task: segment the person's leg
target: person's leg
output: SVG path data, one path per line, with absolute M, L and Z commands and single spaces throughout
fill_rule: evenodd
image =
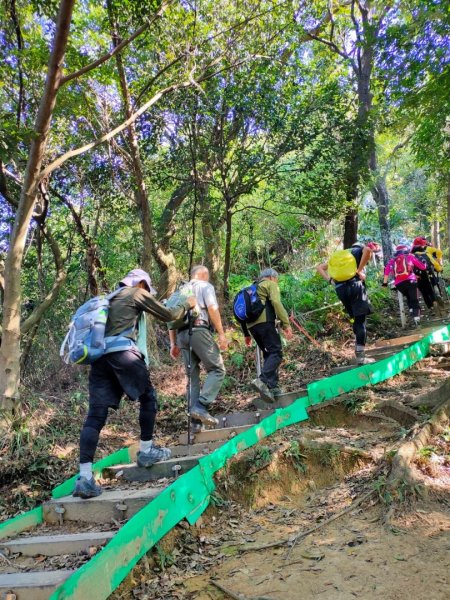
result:
M 353 329 L 355 336 L 355 355 L 357 364 L 365 364 L 374 361 L 371 359 L 366 359 L 365 354 L 365 349 L 367 337 L 366 320 L 367 316 L 372 312 L 365 285 L 359 280 L 347 285 L 347 301 L 351 303 L 351 312 L 353 315 Z
M 424 301 L 427 307 L 427 308 L 431 309 L 436 299 L 427 274 L 425 273 L 421 273 L 418 282 L 418 288 L 422 295 Z
M 207 374 L 199 395 L 199 402 L 205 406 L 211 405 L 215 400 L 222 386 L 225 375 L 225 369 L 222 357 L 218 346 L 209 330 L 205 328 L 196 328 L 193 333 L 192 343 L 194 352 L 205 369 Z
M 198 402 L 201 387 L 200 384 L 200 359 L 192 349 L 191 356 L 191 372 L 190 376 L 191 380 L 191 405 Z M 186 373 L 188 377 L 189 353 L 189 335 L 188 331 L 181 331 L 177 337 L 177 343 L 181 350 Z M 188 396 L 189 380 L 186 383 L 186 396 Z M 192 335 L 194 336 L 194 331 Z
M 159 461 L 170 457 L 171 451 L 167 448 L 160 448 L 153 443 L 153 434 L 157 411 L 157 398 L 155 390 L 151 382 L 148 368 L 140 352 L 133 350 L 122 352 L 110 354 L 110 363 L 123 391 L 131 401 L 138 400 L 140 404 L 139 420 L 141 437 L 140 438 L 140 449 L 137 455 L 137 462 L 139 466 L 147 467 Z
M 92 466 L 101 431 L 106 422 L 108 413 L 108 407 L 118 408 L 123 391 L 109 364 L 107 357 L 103 357 L 91 366 L 89 377 L 89 410 L 80 434 L 80 475 L 76 483 L 73 495 L 83 498 L 97 497 L 101 492 L 101 488 L 95 484 L 92 472 Z
M 282 361 L 282 348 L 281 339 L 274 322 L 268 322 L 263 324 L 264 337 L 266 354 L 261 375 L 261 380 L 271 389 L 278 387 L 278 379 L 279 381 L 278 369 Z

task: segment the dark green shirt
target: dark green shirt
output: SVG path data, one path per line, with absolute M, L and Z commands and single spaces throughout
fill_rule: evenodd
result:
M 137 287 L 131 287 L 125 286 L 121 292 L 111 300 L 106 328 L 106 336 L 113 336 L 118 335 L 128 329 L 133 328 L 133 332 L 125 336 L 136 340 L 136 333 L 135 328 L 142 312 L 148 313 L 160 321 L 167 322 L 183 318 L 189 308 L 189 304 L 185 301 L 179 306 L 169 309 L 159 302 L 149 293 L 145 290 Z

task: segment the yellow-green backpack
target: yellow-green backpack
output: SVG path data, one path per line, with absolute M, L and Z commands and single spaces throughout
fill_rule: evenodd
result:
M 343 282 L 351 279 L 356 275 L 357 267 L 356 259 L 349 249 L 339 250 L 333 253 L 330 258 L 328 264 L 328 273 L 333 280 L 337 282 Z

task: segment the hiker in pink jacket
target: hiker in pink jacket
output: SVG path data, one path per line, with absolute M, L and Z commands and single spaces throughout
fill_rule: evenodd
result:
M 420 325 L 420 307 L 418 298 L 417 277 L 414 271 L 415 268 L 422 271 L 426 270 L 426 265 L 412 254 L 410 253 L 409 248 L 405 245 L 398 245 L 396 249 L 394 256 L 386 265 L 384 272 L 384 279 L 383 286 L 387 286 L 388 279 L 389 275 L 394 274 L 394 284 L 397 290 L 403 294 L 406 298 L 409 310 L 416 326 Z

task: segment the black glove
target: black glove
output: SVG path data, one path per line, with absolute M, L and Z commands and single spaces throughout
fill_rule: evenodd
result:
M 382 287 L 387 287 L 388 285 L 388 283 L 386 282 L 382 282 Z

